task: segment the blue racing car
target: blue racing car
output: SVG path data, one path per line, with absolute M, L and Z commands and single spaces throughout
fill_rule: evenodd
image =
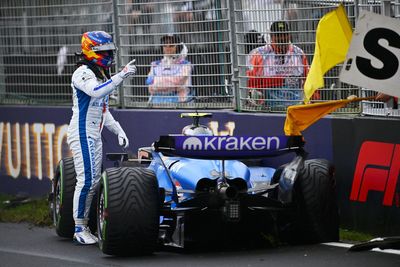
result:
M 203 117 L 211 117 L 211 113 L 183 113 L 181 117 L 190 117 L 194 122 L 184 128 L 182 134 L 163 136 L 149 147 L 144 147 L 139 149 L 137 158 L 131 159 L 124 153 L 107 155 L 108 159 L 113 160 L 118 163 L 117 167 L 105 169 L 97 192 L 97 201 L 93 201 L 89 224 L 93 232 L 97 232 L 100 248 L 106 255 L 126 255 L 149 254 L 158 249 L 160 245 L 184 248 L 196 246 L 224 246 L 240 242 L 254 242 L 267 234 L 275 234 L 285 241 L 292 243 L 314 243 L 338 240 L 339 217 L 338 213 L 333 165 L 323 159 L 306 160 L 306 153 L 302 136 L 213 136 L 211 130 L 198 122 Z M 72 217 L 72 200 L 75 183 L 75 175 L 72 157 L 60 161 L 53 183 L 53 190 L 51 200 L 52 212 L 57 235 L 72 238 L 74 225 Z M 294 156 L 292 161 L 277 168 L 266 167 L 263 158 L 282 155 L 291 152 Z

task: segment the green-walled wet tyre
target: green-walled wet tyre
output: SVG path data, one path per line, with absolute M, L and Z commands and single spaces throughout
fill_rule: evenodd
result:
M 61 160 L 58 164 L 53 183 L 53 206 L 52 213 L 53 221 L 57 235 L 61 237 L 72 238 L 74 232 L 73 207 L 73 199 L 76 182 L 76 174 L 74 166 L 74 162 L 72 156 Z M 96 232 L 96 215 L 97 197 L 94 195 L 91 207 L 89 218 L 89 226 L 92 232 Z
M 158 182 L 152 170 L 143 168 L 120 167 L 106 169 L 103 173 L 98 193 L 98 228 L 99 246 L 103 253 L 110 255 L 140 255 L 151 254 L 156 250 L 158 243 L 159 221 L 159 197 Z
M 75 172 L 73 158 L 72 157 L 68 158 L 65 158 L 60 161 L 56 171 L 56 174 L 54 178 L 53 185 L 54 189 L 53 190 L 54 194 L 53 201 L 53 220 L 56 232 L 58 236 L 62 237 L 71 238 L 74 232 L 74 226 L 72 205 L 73 197 L 76 181 L 76 174 Z

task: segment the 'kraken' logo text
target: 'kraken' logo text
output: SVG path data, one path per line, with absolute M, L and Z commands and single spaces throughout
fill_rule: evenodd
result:
M 280 149 L 280 142 L 279 138 L 275 136 L 265 137 L 261 136 L 251 137 L 244 137 L 222 136 L 207 136 L 203 137 L 192 137 L 188 138 L 183 142 L 182 149 L 185 150 L 204 150 L 211 151 L 209 150 L 220 151 L 251 151 L 272 150 L 276 150 Z

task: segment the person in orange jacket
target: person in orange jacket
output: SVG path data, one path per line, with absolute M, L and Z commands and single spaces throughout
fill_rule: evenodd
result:
M 300 103 L 303 99 L 303 86 L 307 75 L 309 71 L 309 65 L 305 54 L 301 48 L 291 43 L 290 29 L 288 23 L 284 21 L 275 21 L 270 28 L 271 43 L 254 49 L 250 53 L 247 59 L 247 69 L 246 74 L 248 78 L 247 85 L 250 91 L 251 97 L 257 97 L 256 103 L 272 107 L 280 106 L 285 107 Z M 319 92 L 314 95 L 313 99 L 319 99 Z

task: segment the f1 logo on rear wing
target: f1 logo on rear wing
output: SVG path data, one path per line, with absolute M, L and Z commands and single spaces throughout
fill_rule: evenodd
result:
M 350 197 L 352 201 L 366 202 L 368 193 L 370 191 L 377 191 L 384 192 L 384 195 L 382 204 L 385 206 L 392 206 L 400 169 L 400 144 L 395 144 L 379 142 L 367 141 L 362 144 L 360 149 L 357 164 L 355 170 L 353 182 Z

